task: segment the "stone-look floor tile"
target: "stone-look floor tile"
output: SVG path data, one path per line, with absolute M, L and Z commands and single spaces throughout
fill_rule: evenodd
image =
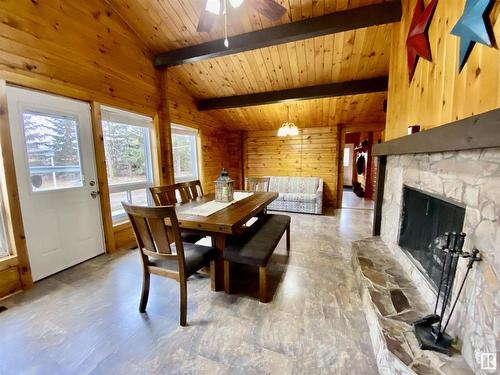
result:
M 283 239 L 272 257 L 268 268 L 270 303 L 263 304 L 258 301 L 258 271 L 250 267 L 239 267 L 234 275 L 234 294 L 211 293 L 209 276 L 201 274 L 193 275 L 188 282 L 188 327 L 179 327 L 179 286 L 174 280 L 152 276 L 147 314 L 138 313 L 141 284 L 141 267 L 137 251 L 124 251 L 112 256 L 101 256 L 37 283 L 33 289 L 14 296 L 3 302 L 9 308 L 0 314 L 0 374 L 173 374 L 376 374 L 377 370 L 361 300 L 351 263 L 351 241 L 370 236 L 371 212 L 362 210 L 338 210 L 332 214 L 320 216 L 292 214 L 291 253 L 287 254 Z

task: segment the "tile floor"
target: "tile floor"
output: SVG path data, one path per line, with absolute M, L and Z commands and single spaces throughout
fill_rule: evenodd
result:
M 353 191 L 348 189 L 349 188 L 344 188 L 343 194 L 342 207 L 345 208 L 357 209 L 361 209 L 374 210 L 374 201 L 366 198 L 361 198 L 355 195 Z
M 147 314 L 139 314 L 138 307 L 141 275 L 139 259 L 136 251 L 124 251 L 113 256 L 103 255 L 37 283 L 33 289 L 0 302 L 9 309 L 0 314 L 0 374 L 186 374 L 267 374 L 377 374 L 377 369 L 360 298 L 357 292 L 350 260 L 350 242 L 370 236 L 372 211 L 343 209 L 324 216 L 292 214 L 292 253 L 287 257 L 283 239 L 269 264 L 270 304 L 261 304 L 257 298 L 257 274 L 254 270 L 242 268 L 235 283 L 236 294 L 226 295 L 222 292 L 211 292 L 209 278 L 203 275 L 195 276 L 188 281 L 188 327 L 178 326 L 178 287 L 175 281 L 153 276 Z

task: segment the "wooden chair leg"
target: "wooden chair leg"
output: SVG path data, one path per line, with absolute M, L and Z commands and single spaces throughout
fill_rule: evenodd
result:
M 140 301 L 139 310 L 141 313 L 145 313 L 149 295 L 150 283 L 150 275 L 149 271 L 145 270 L 143 272 L 143 279 L 141 297 Z
M 290 250 L 290 224 L 288 224 L 286 231 L 286 249 L 288 253 Z
M 230 276 L 231 264 L 229 261 L 225 260 L 224 261 L 224 289 L 225 293 L 229 294 L 231 293 L 230 282 Z
M 187 324 L 187 284 L 186 280 L 181 280 L 180 283 L 180 325 L 182 326 L 186 326 Z
M 260 302 L 265 303 L 267 302 L 267 282 L 266 271 L 266 267 L 259 267 L 259 294 Z

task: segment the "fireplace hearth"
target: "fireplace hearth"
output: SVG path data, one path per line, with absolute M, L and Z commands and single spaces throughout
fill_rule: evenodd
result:
M 444 254 L 439 245 L 435 240 L 445 233 L 460 233 L 463 228 L 465 213 L 465 207 L 461 205 L 404 185 L 403 190 L 403 204 L 401 214 L 401 221 L 399 237 L 399 246 L 410 255 L 410 258 L 428 279 L 437 291 L 441 276 L 442 266 L 444 259 Z

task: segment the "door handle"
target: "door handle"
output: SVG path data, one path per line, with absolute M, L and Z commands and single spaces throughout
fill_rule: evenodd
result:
M 90 194 L 93 199 L 96 199 L 100 194 L 100 192 L 98 191 L 92 191 Z

